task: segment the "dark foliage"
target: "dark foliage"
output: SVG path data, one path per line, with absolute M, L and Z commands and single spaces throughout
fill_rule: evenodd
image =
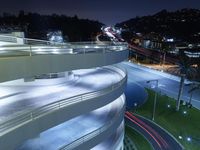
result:
M 165 10 L 163 10 L 160 12 L 156 14 L 151 16 L 137 17 L 121 23 L 120 23 L 115 26 L 121 27 L 125 29 L 127 29 L 132 32 L 140 32 L 146 34 L 152 32 L 158 33 L 162 35 L 163 36 L 171 36 L 176 37 L 179 39 L 190 42 L 190 41 L 194 42 L 198 42 L 200 39 L 200 10 L 196 9 L 183 9 L 173 12 L 169 12 Z
M 19 29 L 24 31 L 25 32 L 27 37 L 32 38 L 41 38 L 45 39 L 46 37 L 46 33 L 49 31 L 60 30 L 62 31 L 64 36 L 68 36 L 70 41 L 84 41 L 91 40 L 91 36 L 94 35 L 101 30 L 101 27 L 103 24 L 97 21 L 94 21 L 86 19 L 80 19 L 76 16 L 72 17 L 70 17 L 63 15 L 51 14 L 53 15 L 42 15 L 35 13 L 25 13 L 24 11 L 20 11 L 18 15 L 13 15 L 5 13 L 1 16 L 0 17 L 0 27 L 5 28 L 5 27 L 9 27 L 14 28 L 19 27 Z

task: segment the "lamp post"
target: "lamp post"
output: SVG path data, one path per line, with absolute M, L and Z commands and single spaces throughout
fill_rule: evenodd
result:
M 156 108 L 157 98 L 157 91 L 156 90 L 158 90 L 158 80 L 157 79 L 155 80 L 151 80 L 147 81 L 147 83 L 154 82 L 156 82 L 156 87 L 154 88 L 156 88 L 154 98 L 154 102 L 152 116 L 152 121 L 154 121 L 155 117 Z

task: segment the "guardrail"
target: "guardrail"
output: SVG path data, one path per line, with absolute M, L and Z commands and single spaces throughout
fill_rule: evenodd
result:
M 80 42 L 62 43 L 58 43 L 49 41 L 32 39 L 24 38 L 20 38 L 9 36 L 4 36 L 0 35 L 0 40 L 3 38 L 8 40 L 10 38 L 11 41 L 17 41 L 21 40 L 25 44 L 5 45 L 0 46 L 0 57 L 7 56 L 5 57 L 12 56 L 29 56 L 41 54 L 70 54 L 85 53 L 98 52 L 103 53 L 113 51 L 118 51 L 125 50 L 129 47 L 127 43 L 119 42 L 115 43 L 109 42 L 100 42 L 102 43 L 96 42 Z
M 114 116 L 113 118 L 115 119 L 112 119 L 105 124 L 101 127 L 85 135 L 70 143 L 58 149 L 61 150 L 69 150 L 73 149 L 78 146 L 86 142 L 87 141 L 88 141 L 100 134 L 104 132 L 112 126 L 114 122 L 116 122 L 119 117 L 122 116 L 123 113 L 121 113 L 118 111 Z M 122 107 L 118 110 L 122 110 L 121 112 L 123 111 L 124 113 L 125 109 L 125 104 L 124 106 L 125 102 Z
M 17 43 L 17 38 L 12 36 L 0 35 L 0 41 L 6 42 Z
M 124 83 L 125 83 L 127 79 L 127 73 L 120 69 L 115 66 L 111 66 L 113 67 L 106 67 L 118 73 L 122 76 L 122 80 L 121 81 L 110 86 L 104 89 L 97 91 L 91 92 L 84 94 L 79 95 L 65 99 L 60 100 L 49 104 L 33 110 L 29 112 L 18 116 L 12 119 L 6 121 L 0 124 L 0 136 L 1 136 L 10 131 L 34 120 L 41 117 L 53 112 L 54 111 L 58 110 L 78 102 L 85 101 L 93 98 L 102 96 L 107 94 L 118 88 Z

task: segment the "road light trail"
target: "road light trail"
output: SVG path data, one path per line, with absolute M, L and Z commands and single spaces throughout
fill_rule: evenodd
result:
M 159 140 L 162 145 L 162 147 L 163 145 L 166 150 L 169 146 L 167 142 L 163 139 L 163 137 L 158 134 L 153 128 L 149 126 L 141 120 L 135 116 L 131 113 L 130 112 L 126 112 L 127 115 L 133 119 L 138 123 L 141 125 L 154 135 L 155 139 L 156 137 L 158 142 Z
M 131 121 L 137 125 L 150 135 L 152 138 L 157 144 L 160 148 L 161 150 L 161 145 L 159 141 L 155 138 L 153 134 L 152 134 L 144 127 L 133 119 L 126 114 L 125 113 L 125 117 L 129 119 Z
M 126 123 L 130 126 L 136 129 L 137 130 L 147 138 L 147 139 L 152 145 L 155 150 L 183 150 L 183 147 L 166 131 L 157 125 L 150 121 L 146 119 L 139 116 L 134 115 L 131 113 L 127 111 L 125 114 L 125 117 L 127 121 Z

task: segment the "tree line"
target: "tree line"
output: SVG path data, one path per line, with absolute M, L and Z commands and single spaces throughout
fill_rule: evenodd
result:
M 76 16 L 71 17 L 64 15 L 59 15 L 55 14 L 49 15 L 42 15 L 37 13 L 33 13 L 29 12 L 25 13 L 24 11 L 20 11 L 17 15 L 15 15 L 7 13 L 3 13 L 0 17 L 0 27 L 1 31 L 18 30 L 24 31 L 26 36 L 27 37 L 32 38 L 45 39 L 46 37 L 47 32 L 52 31 L 58 31 L 58 30 L 62 31 L 64 37 L 69 38 L 69 41 L 86 41 L 91 40 L 94 35 L 101 31 L 101 27 L 103 24 L 97 21 L 86 19 L 81 19 Z

